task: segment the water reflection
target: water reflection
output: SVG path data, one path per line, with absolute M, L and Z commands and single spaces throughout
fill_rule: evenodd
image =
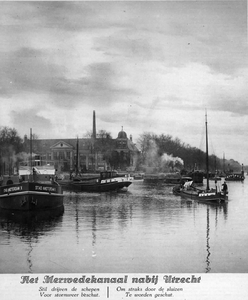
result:
M 211 271 L 211 260 L 210 255 L 211 257 L 210 235 L 210 231 L 211 227 L 210 222 L 210 210 L 215 213 L 215 230 L 217 230 L 218 226 L 218 217 L 223 214 L 225 220 L 227 220 L 228 210 L 227 211 L 228 203 L 227 201 L 226 203 L 214 204 L 209 204 L 207 205 L 206 218 L 206 254 L 207 252 L 206 259 L 206 268 L 205 272 L 208 273 Z
M 247 197 L 248 193 L 248 186 L 242 192 L 242 186 L 237 185 L 236 190 L 230 188 L 230 201 L 221 204 L 200 203 L 183 199 L 172 194 L 172 187 L 161 184 L 146 184 L 142 182 L 135 182 L 126 193 L 66 193 L 64 198 L 65 212 L 60 215 L 46 216 L 23 214 L 0 214 L 1 257 L 0 262 L 1 267 L 0 271 L 35 272 L 97 272 L 101 273 L 120 272 L 161 273 L 170 272 L 174 273 L 203 272 L 210 273 L 214 272 L 247 271 L 247 257 L 241 253 L 241 249 L 246 247 L 247 228 L 246 224 L 248 207 Z
M 207 253 L 206 262 L 206 273 L 210 272 L 211 269 L 210 264 L 210 254 L 211 256 L 210 249 L 210 234 L 209 217 L 209 207 L 207 207 L 207 222 L 206 239 L 206 249 Z
M 25 212 L 19 211 L 4 210 L 0 210 L 0 220 L 1 228 L 6 230 L 9 234 L 11 232 L 21 237 L 22 238 L 27 236 L 31 236 L 37 238 L 44 233 L 42 232 L 50 230 L 58 224 L 61 219 L 64 212 L 64 207 L 60 207 L 60 208 L 49 210 L 34 211 L 30 212 L 26 211 Z
M 39 243 L 39 240 L 42 236 L 47 234 L 47 232 L 52 231 L 62 222 L 62 218 L 64 211 L 64 207 L 60 207 L 55 209 L 49 210 L 31 211 L 22 211 L 0 210 L 0 224 L 1 230 L 7 234 L 7 239 L 5 239 L 5 243 L 7 240 L 7 244 L 10 244 L 13 235 L 21 239 L 19 240 L 27 246 L 26 250 L 27 252 L 27 258 L 28 272 L 32 274 L 32 252 L 34 248 L 34 245 Z
M 74 193 L 68 194 L 68 204 L 67 208 L 74 217 L 76 232 L 76 240 L 77 245 L 83 244 L 84 240 L 80 241 L 80 238 L 85 237 L 84 231 L 91 232 L 91 245 L 92 257 L 96 257 L 97 249 L 99 254 L 100 246 L 96 244 L 98 238 L 102 243 L 103 235 L 111 244 L 114 237 L 119 238 L 119 234 L 126 229 L 130 231 L 133 227 L 132 224 L 136 224 L 140 230 L 140 236 L 144 237 L 145 230 L 148 229 L 146 233 L 151 239 L 156 237 L 160 240 L 162 231 L 168 236 L 172 230 L 176 232 L 176 228 L 180 228 L 182 222 L 180 220 L 192 214 L 194 219 L 198 219 L 200 214 L 205 214 L 204 219 L 206 220 L 205 239 L 205 250 L 204 252 L 206 264 L 204 270 L 207 273 L 211 271 L 211 239 L 210 230 L 217 230 L 218 224 L 218 220 L 222 215 L 227 221 L 228 211 L 228 203 L 215 204 L 209 203 L 201 203 L 185 200 L 174 196 L 171 192 L 171 187 L 166 186 L 161 185 L 145 185 L 142 193 L 131 192 L 121 193 L 110 193 L 94 194 Z M 159 226 L 162 225 L 161 232 L 153 232 L 147 227 Z M 213 218 L 212 227 L 210 223 Z M 198 226 L 196 221 L 195 226 Z
M 142 193 L 133 193 L 129 192 L 121 193 L 103 193 L 99 194 L 69 193 L 65 202 L 67 211 L 74 218 L 77 235 L 77 243 L 79 243 L 79 227 L 81 227 L 80 223 L 85 221 L 91 219 L 92 224 L 91 228 L 93 233 L 94 241 L 97 229 L 101 228 L 110 229 L 116 222 L 123 231 L 134 218 L 147 220 L 153 217 L 154 213 L 160 215 L 164 219 L 173 219 L 175 215 L 180 214 L 180 201 L 175 201 L 175 198 L 170 193 L 171 187 L 166 189 L 161 185 L 158 187 L 154 185 L 152 186 L 145 185 Z
M 202 214 L 206 221 L 205 240 L 206 249 L 205 268 L 205 272 L 207 273 L 211 272 L 212 267 L 211 266 L 211 255 L 213 250 L 211 250 L 211 232 L 216 231 L 217 233 L 218 227 L 219 218 L 223 217 L 224 221 L 227 221 L 228 217 L 228 202 L 220 203 L 215 203 L 205 202 L 205 203 L 182 199 L 181 202 L 181 208 L 187 208 L 187 214 L 192 214 L 194 219 L 197 220 L 198 223 L 195 223 L 195 226 L 198 227 L 199 220 L 199 215 Z M 212 219 L 214 222 L 214 226 L 211 226 Z
M 125 220 L 132 218 L 133 202 L 130 194 L 125 193 L 112 193 L 92 194 L 76 193 L 78 194 L 71 193 L 66 196 L 65 203 L 67 212 L 75 219 L 76 226 L 76 230 L 78 233 L 80 225 L 80 221 L 91 218 L 92 222 L 92 228 L 97 228 L 96 223 L 103 225 L 110 224 L 115 220 L 120 221 L 120 225 L 125 226 Z
M 92 255 L 93 257 L 96 256 L 95 247 L 96 241 L 96 237 L 97 225 L 96 227 L 97 217 L 96 210 L 97 209 L 93 208 L 92 213 Z

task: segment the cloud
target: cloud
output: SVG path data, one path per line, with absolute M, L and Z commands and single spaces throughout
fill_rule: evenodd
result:
M 122 98 L 129 95 L 129 94 L 134 95 L 137 93 L 134 88 L 123 87 L 119 85 L 119 81 L 114 64 L 108 63 L 96 63 L 88 66 L 87 71 L 88 69 L 88 76 L 84 79 L 85 87 L 85 94 L 88 98 L 93 104 L 101 106 L 105 106 L 106 104 L 110 105 L 116 101 L 126 101 Z
M 84 76 L 79 78 L 70 78 L 67 69 L 62 65 L 55 64 L 51 56 L 45 51 L 37 50 L 29 48 L 22 48 L 18 50 L 4 55 L 5 59 L 0 63 L 1 73 L 5 75 L 0 77 L 0 95 L 6 97 L 10 97 L 15 94 L 27 92 L 28 93 L 49 94 L 53 102 L 62 105 L 70 103 L 70 105 L 77 105 L 78 102 L 91 103 L 95 105 L 104 105 L 104 100 L 110 103 L 119 97 L 130 94 L 136 94 L 135 90 L 127 87 L 122 87 L 118 86 L 115 65 L 107 62 L 97 62 L 85 66 L 84 71 Z
M 247 74 L 246 21 L 246 2 L 204 1 L 167 1 L 95 2 L 89 1 L 51 2 L 0 2 L 0 31 L 0 88 L 1 122 L 21 129 L 26 132 L 25 127 L 33 127 L 37 124 L 38 135 L 46 137 L 68 137 L 91 130 L 92 120 L 92 111 L 96 109 L 98 129 L 106 129 L 116 135 L 122 126 L 129 133 L 137 137 L 141 131 L 163 132 L 185 138 L 186 142 L 195 140 L 194 132 L 202 122 L 205 106 L 214 117 L 216 133 L 224 134 L 234 130 L 241 134 L 244 128 L 238 124 L 240 117 L 247 126 L 246 116 L 248 112 L 246 101 L 247 90 L 246 83 Z M 223 122 L 217 123 L 219 116 Z
M 63 71 L 63 66 L 59 66 L 52 63 L 46 57 L 47 53 L 37 50 L 30 48 L 22 47 L 17 51 L 1 54 L 5 59 L 2 60 L 0 65 L 1 69 L 1 73 L 5 75 L 0 77 L 0 84 L 2 88 L 3 86 L 4 95 L 12 95 L 19 92 L 31 91 L 40 93 L 49 92 L 52 88 L 52 87 L 60 84 Z M 12 82 L 10 87 L 9 82 Z
M 38 137 L 41 127 L 43 132 L 48 132 L 52 130 L 52 124 L 50 120 L 39 115 L 39 110 L 32 108 L 33 109 L 28 109 L 20 111 L 17 111 L 13 110 L 10 114 L 12 121 L 13 126 L 14 128 L 18 128 L 18 132 L 22 133 L 24 132 L 28 132 L 30 127 L 31 128 L 33 129 L 33 133 L 37 133 Z M 25 122 L 22 121 L 25 120 Z

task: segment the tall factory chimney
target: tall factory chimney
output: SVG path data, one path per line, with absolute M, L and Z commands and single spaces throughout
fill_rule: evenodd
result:
M 95 115 L 95 111 L 93 111 L 93 131 L 92 136 L 95 140 L 96 136 L 96 122 Z

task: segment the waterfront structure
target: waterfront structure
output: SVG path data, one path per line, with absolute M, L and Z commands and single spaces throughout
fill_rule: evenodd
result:
M 79 170 L 79 172 L 96 171 L 105 170 L 111 168 L 126 171 L 127 168 L 135 169 L 136 158 L 139 154 L 139 151 L 132 140 L 132 135 L 128 139 L 126 132 L 122 129 L 118 134 L 117 138 L 113 139 L 109 137 L 98 137 L 96 133 L 96 127 L 95 110 L 93 113 L 93 129 L 92 136 L 88 138 L 51 139 L 33 139 L 33 150 L 38 164 L 40 160 L 41 162 L 52 161 L 55 165 L 58 173 Z M 24 138 L 24 151 L 28 152 L 29 146 L 29 140 L 26 135 Z

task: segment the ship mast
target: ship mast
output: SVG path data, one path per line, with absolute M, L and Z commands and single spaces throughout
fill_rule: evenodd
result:
M 30 175 L 32 175 L 32 128 L 30 128 Z
M 206 168 L 207 184 L 207 190 L 209 190 L 209 165 L 208 150 L 208 137 L 207 122 L 207 110 L 205 114 L 205 118 L 206 134 Z
M 77 136 L 76 152 L 76 177 L 78 175 L 79 171 L 79 141 Z
M 225 173 L 225 153 L 223 153 L 223 173 Z

